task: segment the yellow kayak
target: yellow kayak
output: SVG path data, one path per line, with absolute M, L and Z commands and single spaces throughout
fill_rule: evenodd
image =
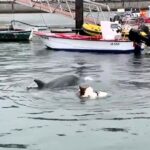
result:
M 85 23 L 84 23 L 82 27 L 84 32 L 89 35 L 93 35 L 91 36 L 95 35 L 99 35 L 101 32 L 101 27 L 102 26 L 93 24 Z

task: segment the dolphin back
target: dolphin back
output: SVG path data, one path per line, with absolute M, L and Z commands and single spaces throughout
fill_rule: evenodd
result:
M 79 77 L 78 77 L 74 75 L 69 75 L 65 76 L 55 79 L 47 84 L 47 87 L 52 88 L 60 88 L 64 87 L 73 86 L 77 85 L 79 80 Z

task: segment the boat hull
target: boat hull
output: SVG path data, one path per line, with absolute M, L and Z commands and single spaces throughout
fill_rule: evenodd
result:
M 59 38 L 44 36 L 40 36 L 43 42 L 46 47 L 55 50 L 59 50 L 77 52 L 89 52 L 106 53 L 114 53 L 118 54 L 123 53 L 133 53 L 134 51 L 134 49 L 133 42 L 129 41 L 109 41 L 101 40 L 97 41 L 91 40 L 81 40 L 67 39 Z
M 19 31 L 11 30 L 7 30 L 5 31 L 0 31 L 0 41 L 4 42 L 13 41 L 11 42 L 15 41 L 13 42 L 18 41 L 29 41 L 29 36 L 30 38 L 31 31 Z

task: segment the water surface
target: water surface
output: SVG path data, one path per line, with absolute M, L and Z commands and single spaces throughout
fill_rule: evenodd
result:
M 0 149 L 9 149 L 46 150 L 50 149 L 55 150 L 101 150 L 99 149 L 108 150 L 147 150 L 150 146 L 149 142 L 150 132 L 150 91 L 150 57 L 145 55 L 137 57 L 132 54 L 126 55 L 104 55 L 88 53 L 75 53 L 59 51 L 59 52 L 46 49 L 39 39 L 35 38 L 30 43 L 0 43 L 0 118 Z M 109 95 L 107 98 L 95 100 L 90 100 L 82 102 L 77 96 L 78 85 L 69 89 L 55 90 L 40 90 L 42 91 L 33 90 L 27 91 L 25 87 L 32 86 L 36 86 L 32 80 L 36 78 L 47 82 L 63 75 L 67 75 L 69 74 L 78 75 L 82 79 L 89 77 L 93 79 L 93 81 L 87 81 L 97 90 L 107 91 Z

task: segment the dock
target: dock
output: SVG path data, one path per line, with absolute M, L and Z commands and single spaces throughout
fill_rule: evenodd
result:
M 33 13 L 39 12 L 50 12 L 49 8 L 43 8 L 47 5 L 52 5 L 52 4 L 58 7 L 62 7 L 58 4 L 65 4 L 66 2 L 67 1 L 68 5 L 72 5 L 72 7 L 70 8 L 74 9 L 73 4 L 74 6 L 75 0 L 4 0 L 0 0 L 0 13 L 13 13 L 11 12 L 18 13 L 28 13 L 35 12 Z M 119 8 L 123 8 L 127 9 L 132 8 L 143 8 L 148 9 L 149 4 L 150 6 L 150 1 L 148 0 L 140 0 L 142 1 L 136 0 L 138 1 L 132 0 L 110 0 L 112 1 L 104 0 L 91 0 L 91 1 L 104 4 L 109 6 L 111 10 L 115 10 Z M 43 6 L 39 5 L 39 3 L 42 3 Z M 38 7 L 39 9 L 36 8 Z

